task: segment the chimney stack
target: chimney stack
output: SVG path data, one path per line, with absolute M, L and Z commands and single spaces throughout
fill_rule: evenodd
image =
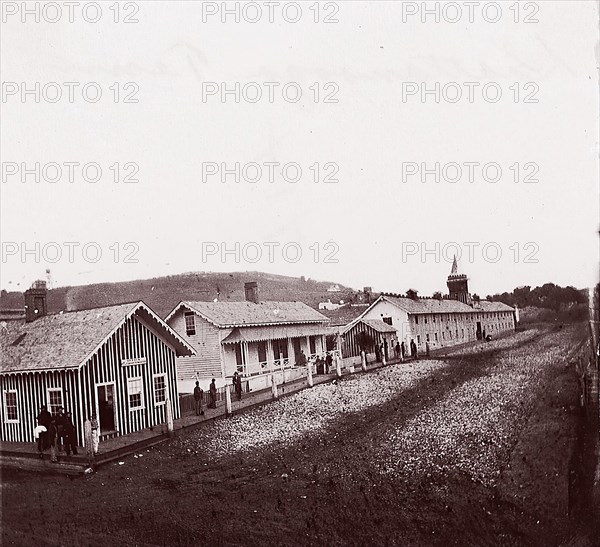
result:
M 25 318 L 26 322 L 31 322 L 38 318 L 47 315 L 47 307 L 46 303 L 47 299 L 47 294 L 46 281 L 38 280 L 33 283 L 30 289 L 24 292 L 25 302 Z
M 259 292 L 258 283 L 254 281 L 255 282 L 246 282 L 244 286 L 245 290 L 245 301 L 252 302 L 258 304 L 259 302 Z

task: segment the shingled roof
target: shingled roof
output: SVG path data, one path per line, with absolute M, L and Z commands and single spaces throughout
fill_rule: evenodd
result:
M 127 318 L 135 314 L 161 332 L 176 349 L 178 355 L 193 355 L 195 350 L 142 302 L 114 306 L 48 315 L 39 318 L 32 322 L 19 325 L 8 325 L 7 329 L 0 332 L 0 373 L 21 372 L 78 368 L 86 362 L 113 332 L 123 324 Z
M 456 313 L 498 312 L 515 311 L 511 307 L 499 302 L 482 301 L 472 307 L 457 300 L 445 299 L 441 300 L 435 299 L 413 299 L 402 297 L 382 296 L 382 298 L 399 307 L 410 314 Z
M 255 303 L 246 301 L 240 302 L 200 302 L 184 301 L 179 303 L 168 316 L 167 321 L 182 307 L 193 311 L 217 327 L 228 328 L 239 326 L 252 326 L 286 324 L 313 323 L 322 323 L 327 322 L 328 318 L 302 302 L 265 302 Z

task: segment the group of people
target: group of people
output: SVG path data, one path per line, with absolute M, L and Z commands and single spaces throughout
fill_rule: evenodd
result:
M 195 411 L 197 416 L 204 415 L 203 400 L 204 396 L 204 392 L 200 386 L 198 381 L 196 381 L 193 394 L 195 405 Z M 209 387 L 209 401 L 207 405 L 207 408 L 215 409 L 217 401 L 217 393 L 216 380 L 213 378 Z M 242 390 L 241 378 L 237 372 L 234 375 L 233 383 L 239 401 L 241 400 Z
M 318 374 L 329 374 L 333 365 L 333 358 L 329 351 L 324 359 L 320 356 L 317 356 L 315 360 L 316 372 Z
M 395 348 L 396 358 L 404 361 L 406 357 L 406 347 L 404 341 L 400 342 L 397 342 Z M 410 356 L 415 359 L 418 359 L 418 351 L 417 346 L 413 339 L 411 339 L 410 344 Z
M 43 455 L 46 450 L 50 449 L 51 459 L 52 463 L 58 461 L 57 453 L 64 451 L 68 456 L 72 454 L 77 455 L 77 445 L 76 430 L 70 412 L 65 412 L 63 407 L 59 407 L 56 414 L 52 414 L 47 410 L 47 406 L 43 404 L 37 417 L 37 425 L 34 432 L 37 439 L 37 445 L 40 459 L 43 459 Z

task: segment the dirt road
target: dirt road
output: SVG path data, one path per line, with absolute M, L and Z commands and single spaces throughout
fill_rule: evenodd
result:
M 422 362 L 353 378 L 275 404 L 211 426 L 99 470 L 96 474 L 74 479 L 6 471 L 2 478 L 2 532 L 4 545 L 558 545 L 567 533 L 569 506 L 569 470 L 579 418 L 577 377 L 562 357 L 576 333 L 576 326 L 515 342 L 514 346 L 447 357 L 445 363 Z M 277 435 L 247 435 L 247 427 L 272 428 L 277 424 Z M 332 401 L 344 410 L 330 411 Z M 373 395 L 378 384 L 385 395 Z

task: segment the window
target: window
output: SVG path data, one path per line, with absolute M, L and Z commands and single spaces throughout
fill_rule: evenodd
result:
M 430 335 L 428 334 L 426 334 L 426 341 L 429 342 L 430 340 Z
M 393 325 L 392 317 L 385 317 L 381 320 L 383 320 L 383 322 L 391 326 Z
M 4 410 L 5 422 L 19 422 L 18 416 L 17 395 L 17 390 L 5 390 L 4 393 Z
M 154 392 L 155 404 L 156 406 L 160 405 L 165 404 L 167 398 L 167 394 L 166 375 L 164 374 L 154 376 Z
M 418 324 L 418 316 L 415 316 L 415 324 Z
M 426 316 L 424 319 L 424 323 L 427 324 L 428 322 L 428 320 Z
M 58 409 L 63 406 L 62 392 L 62 388 L 48 388 L 47 391 L 48 409 L 51 414 L 54 415 L 58 414 Z
M 142 378 L 140 377 L 138 378 L 134 378 L 128 379 L 127 386 L 129 402 L 129 406 L 130 410 L 135 410 L 143 408 L 143 385 Z
M 184 317 L 185 315 L 185 319 L 186 333 L 189 336 L 194 335 L 196 334 L 195 323 L 195 316 L 194 312 L 185 312 Z
M 436 333 L 438 332 L 434 333 L 434 337 L 436 342 L 438 341 L 438 333 Z
M 419 335 L 417 335 L 417 344 L 421 344 L 421 336 Z
M 309 344 L 310 354 L 313 355 L 316 353 L 316 339 L 314 336 L 310 336 L 309 339 Z

